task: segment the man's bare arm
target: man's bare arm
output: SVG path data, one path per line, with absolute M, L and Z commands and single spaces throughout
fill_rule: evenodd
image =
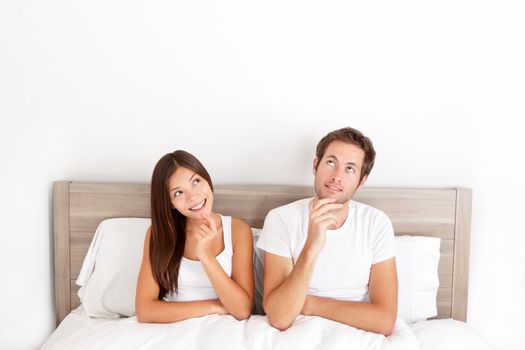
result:
M 326 298 L 322 298 L 308 295 L 302 311 L 303 314 L 319 316 L 352 326 L 357 328 L 382 334 L 386 336 L 391 334 L 394 326 L 397 314 L 397 276 L 395 258 L 392 258 L 385 261 L 372 265 L 371 270 L 369 286 L 369 290 L 370 302 L 361 302 L 343 301 Z
M 301 311 L 305 301 L 316 260 L 324 245 L 326 237 L 326 229 L 338 222 L 333 214 L 333 210 L 342 208 L 342 204 L 336 204 L 331 198 L 321 200 L 314 200 L 310 216 L 308 239 L 294 267 L 292 259 L 279 256 L 266 252 L 265 257 L 263 307 L 268 316 L 271 325 L 280 330 L 286 330 Z
M 316 257 L 311 254 L 307 254 L 303 251 L 300 256 L 296 265 L 294 267 L 291 259 L 283 257 L 266 252 L 264 260 L 265 262 L 264 290 L 263 305 L 266 313 L 272 326 L 282 331 L 290 327 L 293 321 L 301 311 L 304 305 L 315 263 Z

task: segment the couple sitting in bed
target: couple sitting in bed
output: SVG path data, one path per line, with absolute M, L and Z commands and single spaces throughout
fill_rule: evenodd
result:
M 270 211 L 267 216 L 257 246 L 264 251 L 264 288 L 263 305 L 271 325 L 280 330 L 288 329 L 299 314 L 320 316 L 358 328 L 386 335 L 391 334 L 397 315 L 397 278 L 394 247 L 394 234 L 390 220 L 382 211 L 351 200 L 354 193 L 364 185 L 374 163 L 375 153 L 371 141 L 354 128 L 344 128 L 329 133 L 318 144 L 313 165 L 315 197 L 297 201 Z M 146 235 L 143 260 L 139 275 L 136 299 L 136 309 L 138 322 L 172 322 L 210 314 L 229 314 L 240 320 L 250 317 L 254 296 L 254 284 L 252 260 L 253 248 L 251 228 L 239 219 L 219 215 L 213 211 L 213 186 L 209 175 L 201 163 L 192 155 L 182 150 L 161 157 L 154 170 L 151 185 L 151 227 Z

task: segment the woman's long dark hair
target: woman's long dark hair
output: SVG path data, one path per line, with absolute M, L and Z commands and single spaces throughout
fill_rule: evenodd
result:
M 151 214 L 152 228 L 149 249 L 150 259 L 153 275 L 159 286 L 158 300 L 162 300 L 165 295 L 170 292 L 178 291 L 178 277 L 181 259 L 183 255 L 186 237 L 185 233 L 186 217 L 172 207 L 169 194 L 169 178 L 180 166 L 193 171 L 207 181 L 213 192 L 213 186 L 210 176 L 200 161 L 190 153 L 182 150 L 164 155 L 157 163 L 154 169 L 151 182 Z

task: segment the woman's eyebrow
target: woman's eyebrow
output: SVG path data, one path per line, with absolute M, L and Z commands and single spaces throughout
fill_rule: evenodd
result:
M 175 187 L 169 190 L 169 192 L 171 192 L 180 188 L 180 186 L 176 186 L 178 187 Z M 195 175 L 196 175 L 198 174 L 194 173 L 193 174 L 189 179 L 188 181 L 191 182 L 191 181 Z

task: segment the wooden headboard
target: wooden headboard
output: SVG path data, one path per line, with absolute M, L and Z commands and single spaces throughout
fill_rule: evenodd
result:
M 413 235 L 441 237 L 441 256 L 439 266 L 440 285 L 437 296 L 438 318 L 450 318 L 465 321 L 467 309 L 470 229 L 472 191 L 464 188 L 434 189 L 390 188 L 363 188 L 353 198 L 384 211 L 392 221 L 396 235 Z M 75 282 L 95 231 L 100 222 L 107 218 L 124 217 L 149 217 L 150 186 L 146 184 L 118 183 L 99 183 L 61 181 L 53 183 L 55 292 L 57 324 L 73 309 L 79 305 L 78 288 Z M 254 227 L 261 227 L 269 209 L 303 198 L 312 196 L 314 190 L 308 186 L 217 185 L 215 189 L 214 209 L 221 214 L 234 216 L 242 219 Z

